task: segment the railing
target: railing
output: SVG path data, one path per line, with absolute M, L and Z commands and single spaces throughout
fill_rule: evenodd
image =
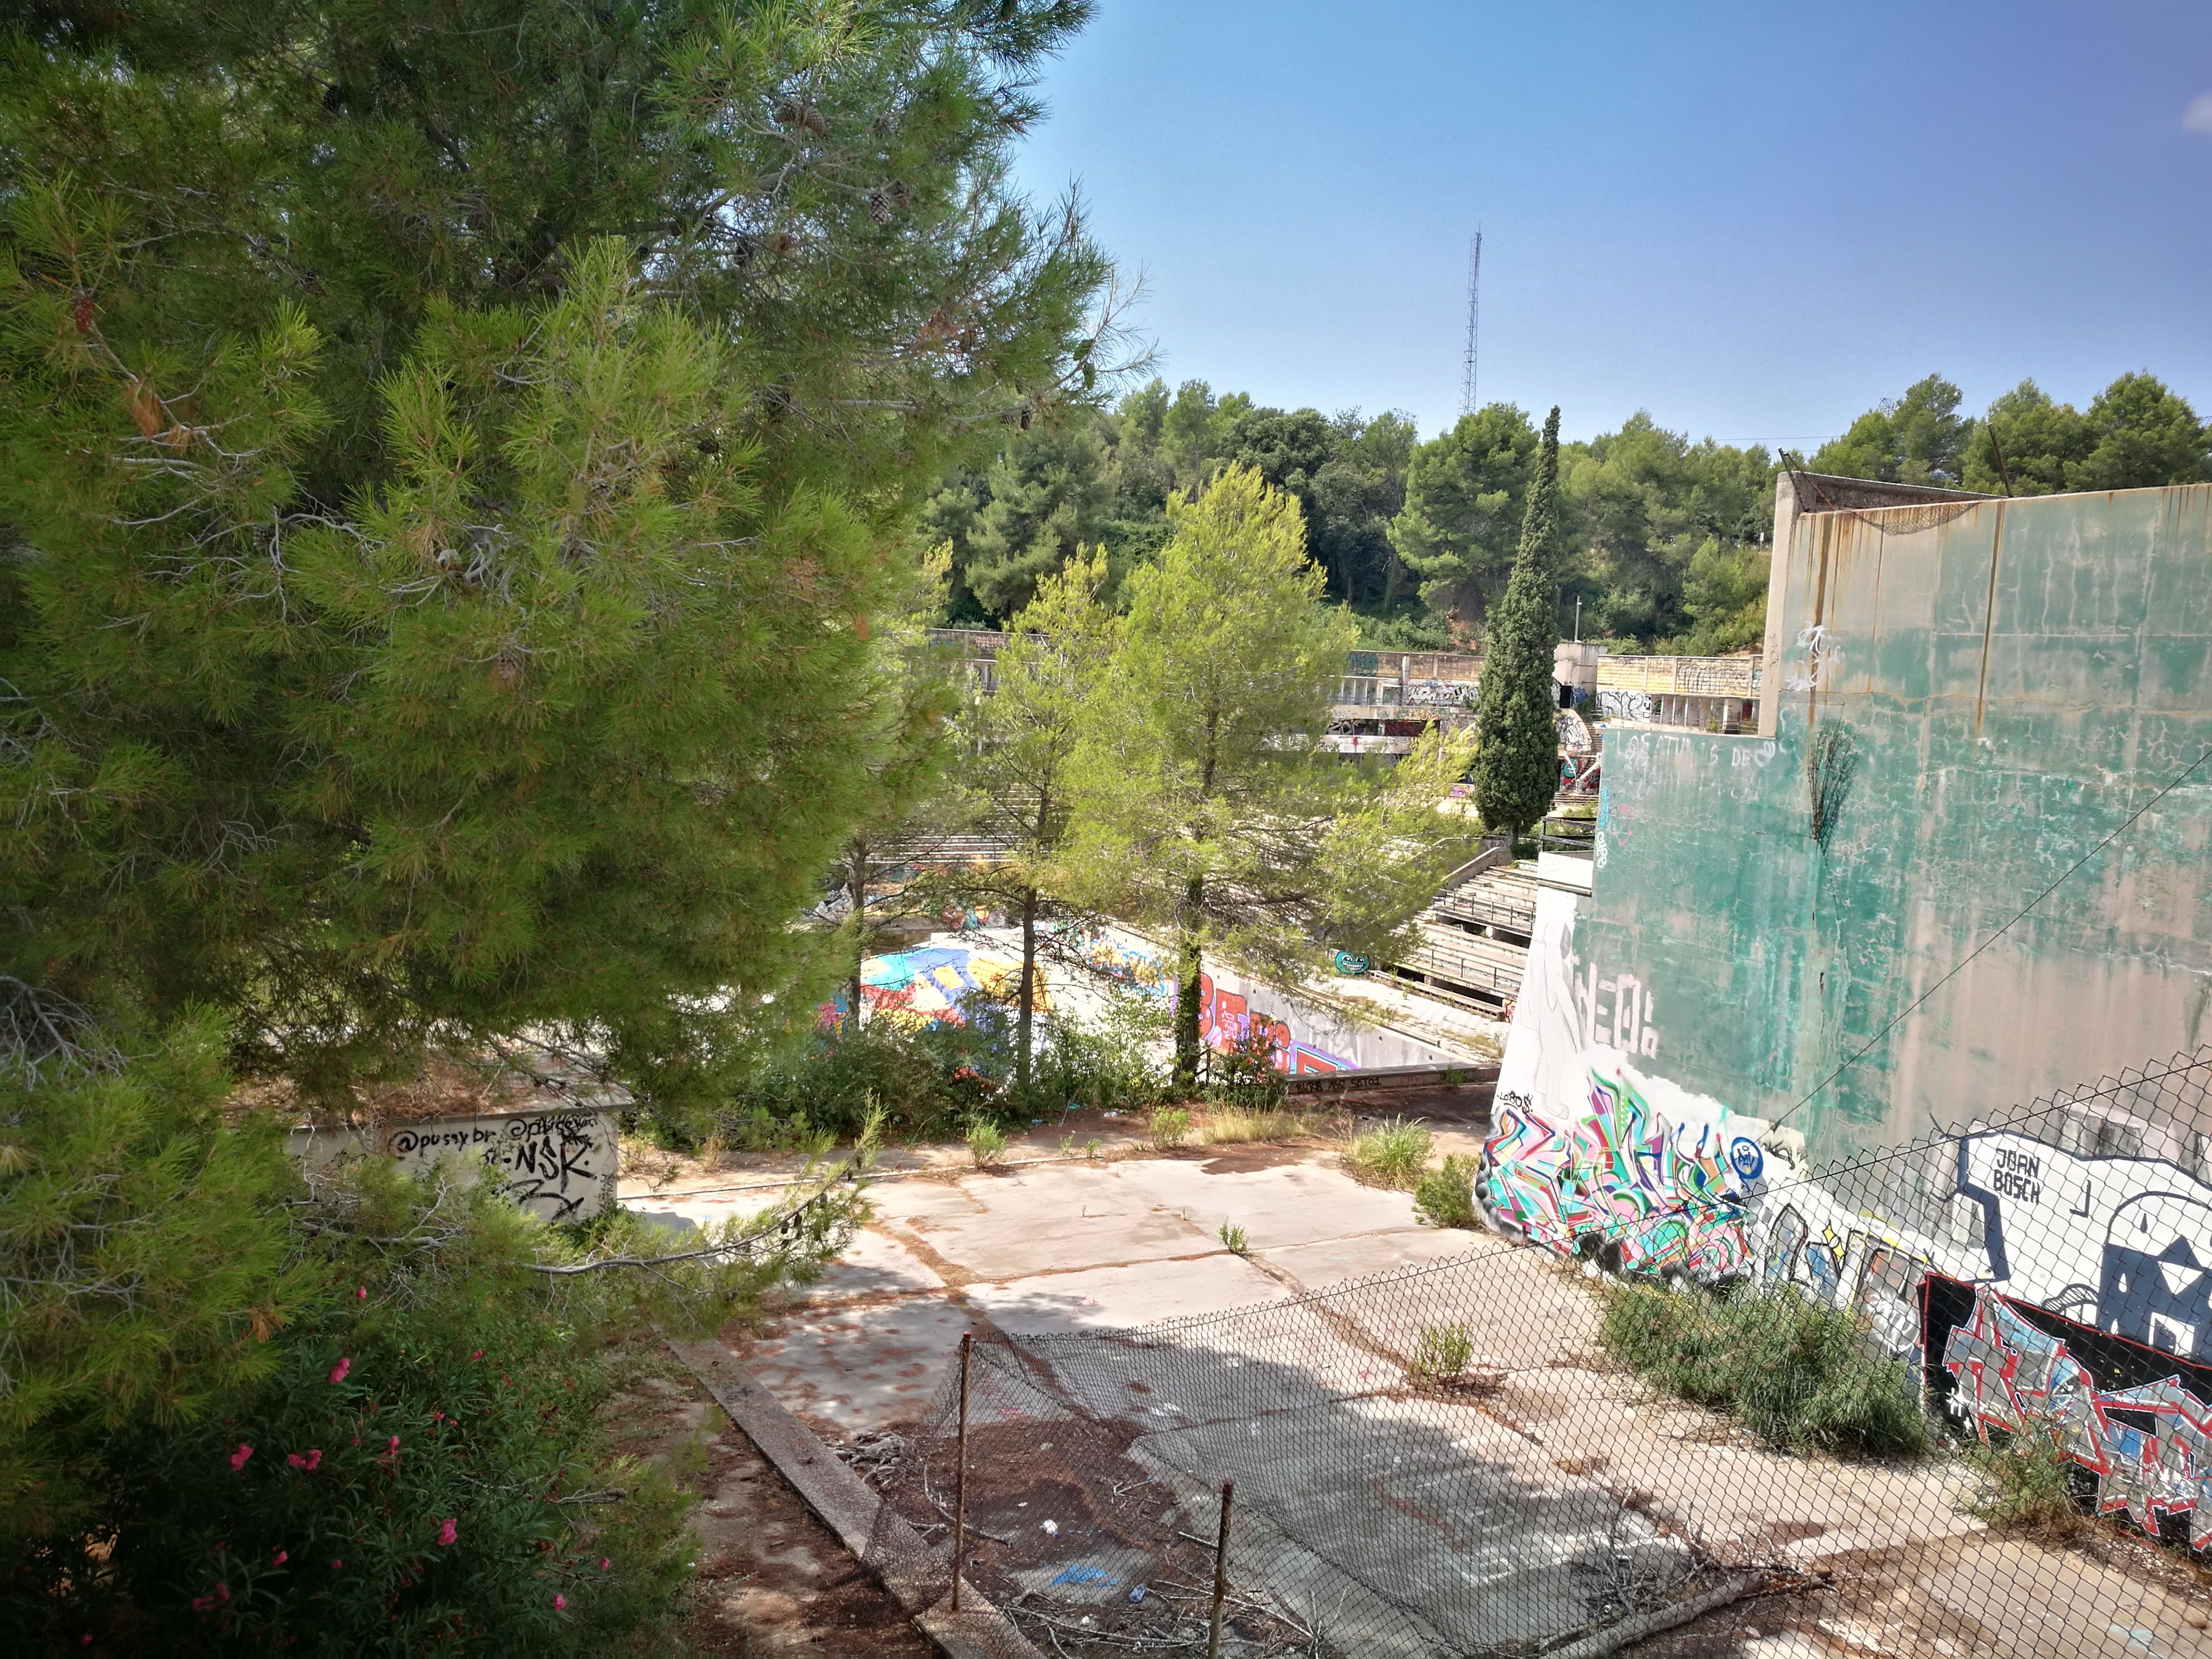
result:
M 1535 918 L 1533 906 L 1517 904 L 1486 896 L 1460 891 L 1443 895 L 1431 907 L 1431 914 L 1451 920 L 1502 927 L 1524 934 L 1532 933 Z
M 1595 828 L 1595 819 L 1548 817 L 1541 821 L 1538 828 L 1538 843 L 1540 857 L 1546 853 L 1585 859 L 1594 858 Z

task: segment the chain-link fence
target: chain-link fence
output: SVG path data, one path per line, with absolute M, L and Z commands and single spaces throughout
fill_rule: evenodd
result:
M 878 1440 L 861 1457 L 896 1507 L 946 1548 L 960 1516 L 967 1577 L 1051 1653 L 1206 1653 L 1211 1642 L 1222 1486 L 1235 1483 L 1218 1650 L 1227 1654 L 1596 1656 L 1653 1639 L 1656 1651 L 2040 1656 L 2212 1653 L 2202 1550 L 2212 1535 L 2212 1372 L 2192 1358 L 2212 1326 L 2212 1048 L 1918 1142 L 1802 1171 L 1785 1134 L 1668 1121 L 1622 1073 L 1610 1073 L 1577 1121 L 1535 1123 L 1524 1103 L 1503 1099 L 1473 1194 L 1507 1237 L 1473 1234 L 1466 1255 L 1255 1307 L 1115 1334 L 980 1338 L 935 1413 L 910 1436 Z

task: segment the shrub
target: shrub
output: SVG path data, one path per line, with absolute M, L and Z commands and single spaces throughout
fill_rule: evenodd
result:
M 710 1133 L 726 1144 L 750 1150 L 811 1149 L 823 1134 L 837 1141 L 855 1136 L 872 1107 L 882 1110 L 888 1135 L 908 1142 L 958 1139 L 979 1113 L 1019 1123 L 1080 1107 L 1121 1109 L 1146 1107 L 1158 1097 L 1163 1079 L 1148 1061 L 1149 1032 L 1159 1018 L 1133 996 L 1113 996 L 1095 1023 L 1059 1014 L 1042 1022 L 1027 1090 L 1016 1087 L 1015 1024 L 1001 1000 L 979 992 L 962 1000 L 960 1020 L 910 1028 L 881 1014 L 854 1031 L 806 1031 L 771 1052 L 714 1119 Z
M 978 1117 L 970 1122 L 964 1137 L 975 1166 L 979 1169 L 988 1168 L 1002 1158 L 1007 1145 L 1007 1138 L 1004 1130 L 988 1118 Z
M 1224 1246 L 1231 1252 L 1242 1256 L 1248 1253 L 1249 1243 L 1246 1230 L 1240 1225 L 1225 1222 L 1218 1230 L 1218 1235 Z
M 2074 1493 L 2074 1463 L 2043 1434 L 2014 1435 L 2008 1443 L 1971 1446 L 1963 1458 L 1983 1479 L 1966 1504 L 1966 1510 L 1996 1531 L 2052 1543 L 2066 1543 L 2090 1526 Z
M 1418 1334 L 1413 1356 L 1408 1366 L 1408 1378 L 1418 1385 L 1449 1385 L 1465 1377 L 1474 1351 L 1472 1334 L 1463 1324 L 1455 1324 L 1423 1328 Z
M 1422 1172 L 1413 1188 L 1417 1212 L 1432 1226 L 1453 1228 L 1476 1228 L 1480 1224 L 1473 1194 L 1477 1162 L 1468 1156 L 1448 1155 L 1437 1170 Z
M 590 1266 L 608 1258 L 659 1253 L 644 1223 L 617 1211 L 584 1228 L 556 1232 L 506 1205 L 489 1182 L 462 1190 L 435 1176 L 411 1184 L 371 1164 L 342 1188 L 301 1196 L 292 1244 L 313 1284 L 282 1326 L 264 1328 L 264 1367 L 190 1412 L 141 1419 L 97 1443 L 98 1503 L 21 1537 L 0 1602 L 0 1651 L 50 1650 L 94 1632 L 120 1651 L 181 1651 L 271 1646 L 309 1655 L 422 1650 L 578 1652 L 599 1649 L 665 1619 L 686 1579 L 686 1504 L 658 1474 L 612 1455 L 602 1409 L 622 1379 L 621 1336 L 651 1322 L 711 1329 L 778 1279 L 836 1253 L 857 1218 L 857 1198 L 840 1185 L 757 1259 L 672 1264 L 648 1276 Z M 773 1230 L 775 1214 L 744 1224 Z
M 1612 1352 L 1650 1383 L 1686 1400 L 1729 1412 L 1768 1443 L 1790 1450 L 1818 1449 L 1865 1455 L 1918 1454 L 1929 1444 L 1929 1432 L 1905 1365 L 1875 1352 L 1859 1320 L 1806 1299 L 1793 1291 L 1715 1292 L 1691 1286 L 1676 1291 L 1647 1283 L 1612 1283 L 1605 1287 L 1602 1340 Z
M 1431 1144 L 1431 1133 L 1424 1122 L 1399 1116 L 1356 1135 L 1346 1154 L 1346 1164 L 1356 1177 L 1372 1183 L 1407 1189 L 1413 1188 L 1428 1158 Z
M 1160 1151 L 1171 1150 L 1180 1146 L 1188 1135 L 1192 1115 L 1186 1109 L 1161 1107 L 1154 1109 L 1151 1115 L 1149 1130 L 1154 1146 Z
M 1223 1049 L 1206 1051 L 1204 1057 L 1208 1094 L 1214 1099 L 1250 1109 L 1267 1110 L 1283 1099 L 1285 1074 L 1276 1063 L 1277 1051 L 1266 1030 L 1253 1030 Z

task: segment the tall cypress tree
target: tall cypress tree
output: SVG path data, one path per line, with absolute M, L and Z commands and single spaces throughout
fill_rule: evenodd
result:
M 1559 411 L 1554 405 L 1545 423 L 1535 477 L 1531 483 L 1518 549 L 1504 595 L 1492 617 L 1478 702 L 1479 744 L 1471 775 L 1478 811 L 1485 825 L 1521 834 L 1543 817 L 1554 798 L 1559 781 L 1558 744 L 1553 684 L 1558 633 L 1553 558 L 1557 531 Z

